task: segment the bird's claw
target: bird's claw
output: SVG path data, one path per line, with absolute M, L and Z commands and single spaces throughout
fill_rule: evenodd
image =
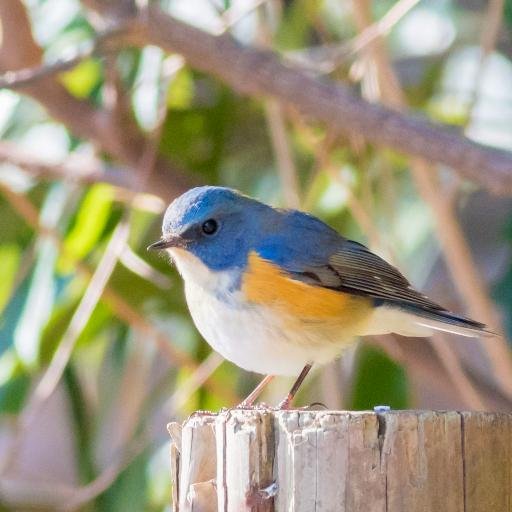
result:
M 187 422 L 194 418 L 199 417 L 214 416 L 218 414 L 214 412 L 206 410 L 196 410 L 189 415 L 186 421 Z
M 253 403 L 249 403 L 244 401 L 239 404 L 229 409 L 225 409 L 228 411 L 233 410 L 267 410 L 272 409 L 272 407 L 264 402 Z

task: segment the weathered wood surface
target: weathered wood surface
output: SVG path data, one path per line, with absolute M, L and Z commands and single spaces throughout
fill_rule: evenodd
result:
M 470 412 L 390 411 L 386 413 L 330 411 L 246 411 L 234 410 L 216 415 L 194 416 L 182 425 L 170 424 L 173 489 L 173 510 L 181 512 L 240 512 L 244 511 L 323 512 L 512 512 L 512 414 Z

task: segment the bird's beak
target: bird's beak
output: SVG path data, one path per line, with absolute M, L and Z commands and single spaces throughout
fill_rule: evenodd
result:
M 185 241 L 182 237 L 178 236 L 172 236 L 170 237 L 163 238 L 153 243 L 147 247 L 147 250 L 163 250 L 168 248 L 177 247 L 185 247 Z

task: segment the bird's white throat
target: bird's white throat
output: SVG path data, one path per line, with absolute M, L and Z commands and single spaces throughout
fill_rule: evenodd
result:
M 193 284 L 213 293 L 221 293 L 232 288 L 237 278 L 236 272 L 228 271 L 215 271 L 210 269 L 197 257 L 188 251 L 180 248 L 170 248 L 168 250 L 180 274 L 183 278 L 187 286 Z

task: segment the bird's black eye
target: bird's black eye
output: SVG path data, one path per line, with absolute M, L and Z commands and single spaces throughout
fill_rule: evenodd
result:
M 216 232 L 218 228 L 218 224 L 216 220 L 214 219 L 208 219 L 202 224 L 201 228 L 203 233 L 207 235 L 212 235 Z

